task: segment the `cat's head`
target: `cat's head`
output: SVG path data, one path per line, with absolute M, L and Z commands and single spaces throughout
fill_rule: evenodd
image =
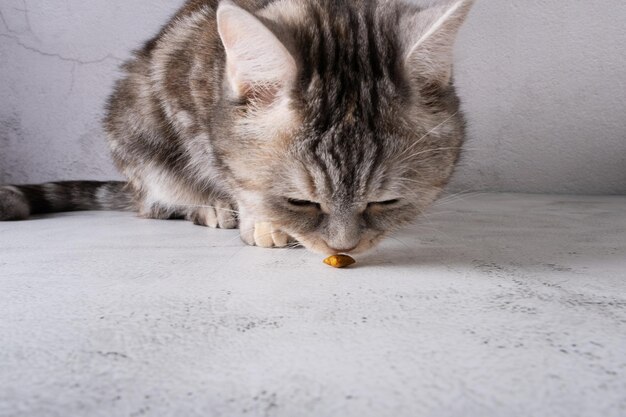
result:
M 471 0 L 463 0 L 425 9 L 398 1 L 339 1 L 281 0 L 253 14 L 225 0 L 221 3 L 216 17 L 227 59 L 224 81 L 224 98 L 231 110 L 224 124 L 228 138 L 219 145 L 232 187 L 242 209 L 276 225 L 313 251 L 324 253 L 359 252 L 369 249 L 390 233 L 411 222 L 434 201 L 450 178 L 459 155 L 463 137 L 463 123 L 457 98 L 451 85 L 453 39 L 471 7 Z

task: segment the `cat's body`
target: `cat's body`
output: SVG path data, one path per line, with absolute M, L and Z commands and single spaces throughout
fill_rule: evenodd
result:
M 105 124 L 114 161 L 129 183 L 55 183 L 38 186 L 0 188 L 0 220 L 26 218 L 30 213 L 82 209 L 133 209 L 150 218 L 182 217 L 210 227 L 239 228 L 244 242 L 264 247 L 283 246 L 294 240 L 317 252 L 331 253 L 367 250 L 387 234 L 408 223 L 435 199 L 453 172 L 463 139 L 463 122 L 451 80 L 451 54 L 454 37 L 470 7 L 471 0 L 427 9 L 396 0 L 315 0 L 239 1 L 193 0 L 188 2 L 166 27 L 124 66 L 126 77 L 118 82 L 108 105 Z

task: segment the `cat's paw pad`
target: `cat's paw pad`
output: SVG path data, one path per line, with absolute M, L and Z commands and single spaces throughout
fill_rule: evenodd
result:
M 270 222 L 255 222 L 253 226 L 241 230 L 241 236 L 244 242 L 252 246 L 256 246 L 264 248 L 283 248 L 295 243 L 295 240 L 290 236 L 277 228 Z
M 238 225 L 238 221 L 236 211 L 230 203 L 224 202 L 217 202 L 212 206 L 207 206 L 196 209 L 187 215 L 187 219 L 198 225 L 214 228 L 227 229 L 235 229 Z

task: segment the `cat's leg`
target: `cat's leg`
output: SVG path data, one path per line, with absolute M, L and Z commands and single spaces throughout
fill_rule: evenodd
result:
M 198 225 L 214 228 L 231 229 L 237 228 L 238 224 L 237 207 L 231 198 L 222 191 L 202 185 L 195 184 L 189 179 L 172 174 L 172 170 L 166 169 L 154 164 L 148 164 L 135 168 L 127 168 L 126 173 L 134 182 L 134 188 L 138 190 L 139 212 L 140 217 L 156 219 L 184 219 L 193 222 Z
M 140 217 L 162 220 L 178 219 L 182 219 L 190 221 L 197 225 L 221 229 L 236 229 L 238 226 L 238 218 L 236 208 L 228 199 L 212 199 L 205 205 L 194 206 L 176 205 L 168 205 L 161 203 L 144 204 L 139 213 Z

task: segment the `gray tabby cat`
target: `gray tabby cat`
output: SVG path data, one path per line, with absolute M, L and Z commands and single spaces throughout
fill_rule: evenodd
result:
M 114 161 L 128 179 L 128 183 L 70 182 L 0 187 L 0 220 L 26 219 L 31 214 L 73 210 L 106 209 L 136 210 L 145 218 L 185 218 L 203 226 L 239 229 L 244 243 L 265 247 L 284 247 L 295 241 L 314 251 L 326 254 L 363 252 L 387 235 L 414 220 L 438 196 L 450 178 L 459 155 L 465 128 L 451 79 L 453 41 L 473 1 L 469 0 L 425 8 L 400 0 L 190 0 L 175 17 L 124 66 L 126 77 L 118 82 L 108 104 L 105 124 Z

